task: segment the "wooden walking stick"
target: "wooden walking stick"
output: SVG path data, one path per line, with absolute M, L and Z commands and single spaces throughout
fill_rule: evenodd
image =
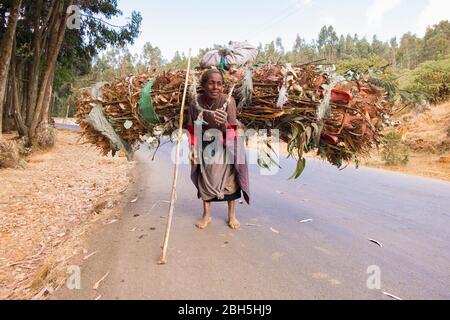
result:
M 178 132 L 176 149 L 175 162 L 173 181 L 171 200 L 169 209 L 169 213 L 166 230 L 163 247 L 162 248 L 162 255 L 158 263 L 160 265 L 165 265 L 167 262 L 166 256 L 167 252 L 173 215 L 174 208 L 176 200 L 176 188 L 178 176 L 179 168 L 180 149 L 184 118 L 184 111 L 187 93 L 189 78 L 191 63 L 191 53 L 192 49 L 189 49 L 187 70 L 184 90 L 180 114 L 179 128 Z

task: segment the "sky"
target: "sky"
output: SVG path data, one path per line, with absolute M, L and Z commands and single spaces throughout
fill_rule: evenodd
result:
M 246 40 L 255 45 L 265 44 L 281 36 L 285 49 L 291 49 L 297 33 L 308 42 L 317 37 L 322 25 L 333 25 L 338 34 L 357 34 L 361 37 L 366 36 L 370 41 L 375 33 L 380 40 L 388 40 L 394 36 L 400 37 L 408 31 L 423 37 L 428 26 L 435 24 L 442 20 L 450 20 L 450 0 L 343 0 L 339 1 L 327 0 L 229 0 L 225 1 L 197 0 L 118 0 L 119 7 L 124 13 L 122 17 L 111 20 L 114 24 L 124 24 L 133 10 L 141 12 L 143 19 L 140 36 L 129 48 L 132 53 L 140 53 L 145 43 L 149 42 L 154 46 L 158 46 L 161 50 L 164 58 L 170 60 L 176 51 L 187 52 L 192 47 L 194 55 L 201 48 L 211 47 L 215 44 L 225 45 L 230 41 L 242 41 Z

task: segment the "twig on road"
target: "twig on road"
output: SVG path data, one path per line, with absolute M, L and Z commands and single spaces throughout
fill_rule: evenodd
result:
M 83 260 L 87 260 L 88 259 L 99 252 L 100 251 L 95 251 L 91 253 L 92 254 L 86 255 L 83 259 Z
M 155 203 L 153 205 L 150 209 L 147 214 L 150 214 L 155 207 L 160 203 L 166 203 L 170 204 L 170 201 L 164 200 L 160 200 Z
M 368 239 L 369 241 L 376 244 L 381 247 L 383 247 L 383 246 L 379 241 L 372 239 Z
M 107 278 L 110 273 L 109 271 L 96 283 L 95 284 L 93 287 L 93 290 L 98 290 L 99 287 L 102 281 L 103 281 Z
M 392 298 L 396 300 L 404 300 L 396 296 L 386 292 L 383 292 L 383 294 Z

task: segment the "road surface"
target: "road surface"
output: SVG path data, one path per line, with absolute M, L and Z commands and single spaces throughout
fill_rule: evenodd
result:
M 226 226 L 226 208 L 224 204 L 214 204 L 214 220 L 208 229 L 201 231 L 193 227 L 201 214 L 201 206 L 189 177 L 189 165 L 182 165 L 178 185 L 178 194 L 168 256 L 168 265 L 162 266 L 156 265 L 164 235 L 172 181 L 173 166 L 170 155 L 173 145 L 167 145 L 158 152 L 156 161 L 151 161 L 152 154 L 144 147 L 137 154 L 136 183 L 128 195 L 128 202 L 119 222 L 104 227 L 91 239 L 89 252 L 99 252 L 81 264 L 81 290 L 60 289 L 52 299 L 93 299 L 101 295 L 101 299 L 340 299 L 393 299 L 382 292 L 404 299 L 450 299 L 450 183 L 367 168 L 339 170 L 323 162 L 308 159 L 307 169 L 299 180 L 287 181 L 296 166 L 292 160 L 282 160 L 282 170 L 275 176 L 261 176 L 257 166 L 250 166 L 252 205 L 238 204 L 238 215 L 243 227 L 238 231 L 233 231 Z M 91 287 L 108 272 L 108 276 L 96 291 Z M 381 247 L 368 239 L 380 241 Z M 299 221 L 313 219 L 305 224 Z
M 81 128 L 77 125 L 63 124 L 59 123 L 55 123 L 55 127 L 57 128 L 66 129 L 74 131 L 79 131 L 80 129 Z

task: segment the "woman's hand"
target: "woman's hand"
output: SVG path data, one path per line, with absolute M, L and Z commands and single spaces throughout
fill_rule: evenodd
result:
M 193 146 L 190 147 L 190 152 L 189 156 L 191 164 L 194 165 L 196 161 L 196 148 Z
M 227 112 L 224 111 L 220 109 L 219 109 L 214 112 L 214 118 L 217 124 L 218 123 L 219 125 L 223 125 L 227 123 L 228 116 Z

